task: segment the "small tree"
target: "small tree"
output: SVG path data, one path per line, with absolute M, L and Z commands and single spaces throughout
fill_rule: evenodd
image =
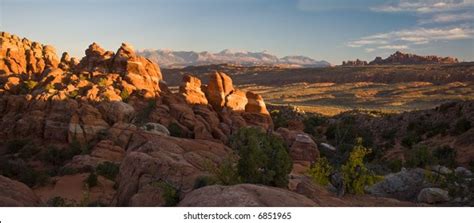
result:
M 330 164 L 326 157 L 320 157 L 316 162 L 309 170 L 308 173 L 309 175 L 315 183 L 325 186 L 329 184 L 329 178 L 331 173 L 333 169 Z
M 273 135 L 269 135 L 255 128 L 241 128 L 231 139 L 231 147 L 237 150 L 240 157 L 237 167 L 239 175 L 243 182 L 249 183 L 260 184 L 282 187 L 288 186 L 288 175 L 292 168 L 292 161 L 282 140 Z
M 365 186 L 369 186 L 373 184 L 380 178 L 371 173 L 364 163 L 364 158 L 372 151 L 363 146 L 362 138 L 357 138 L 356 143 L 351 152 L 348 159 L 344 165 L 342 165 L 341 170 L 345 184 L 347 192 L 355 194 L 364 194 L 364 190 Z

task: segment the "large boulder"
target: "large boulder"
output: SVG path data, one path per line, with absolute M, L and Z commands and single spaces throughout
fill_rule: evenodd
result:
M 185 100 L 188 104 L 204 104 L 204 105 L 208 104 L 208 101 L 204 93 L 201 89 L 201 82 L 197 77 L 190 75 L 184 75 L 183 78 L 181 85 L 179 89 L 179 93 Z
M 226 96 L 233 92 L 234 88 L 232 83 L 232 79 L 226 74 L 222 72 L 217 72 L 217 71 L 209 76 L 209 82 L 207 86 L 206 93 L 207 98 L 209 102 L 217 111 L 221 111 L 225 104 L 226 100 Z
M 6 177 L 0 175 L 0 207 L 22 207 L 41 206 L 45 205 L 42 202 L 30 188 L 24 184 L 20 182 L 12 180 Z
M 239 184 L 241 185 L 227 186 L 222 186 L 218 185 L 208 186 L 195 190 L 185 196 L 178 206 L 187 207 L 307 207 L 316 206 L 316 203 L 309 199 L 301 195 L 284 189 L 252 184 Z
M 448 191 L 438 188 L 423 188 L 419 193 L 417 197 L 418 202 L 433 204 L 438 203 L 444 202 L 448 202 L 450 199 Z
M 416 169 L 403 170 L 397 173 L 390 174 L 385 176 L 383 180 L 367 188 L 367 192 L 375 196 L 388 197 L 394 198 L 400 200 L 416 200 L 416 197 L 422 189 L 430 186 L 430 184 L 426 179 L 425 174 L 425 170 L 418 168 L 414 168 Z
M 117 180 L 118 186 L 118 190 L 116 202 L 118 206 L 128 206 L 133 204 L 138 206 L 151 204 L 148 202 L 141 204 L 132 198 L 136 194 L 145 191 L 149 191 L 145 187 L 158 181 L 167 183 L 173 187 L 180 190 L 184 194 L 188 193 L 192 190 L 197 179 L 202 176 L 207 175 L 207 167 L 206 163 L 219 163 L 233 152 L 231 149 L 220 143 L 203 140 L 177 138 L 165 136 L 161 136 L 143 131 L 137 131 L 130 136 L 130 140 L 126 146 L 127 155 L 122 162 Z

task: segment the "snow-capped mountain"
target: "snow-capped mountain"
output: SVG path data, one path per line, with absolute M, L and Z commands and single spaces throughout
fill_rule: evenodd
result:
M 261 52 L 252 52 L 227 49 L 217 53 L 211 53 L 206 51 L 202 52 L 186 51 L 175 51 L 167 49 L 161 49 L 157 50 L 145 50 L 136 52 L 140 55 L 148 58 L 154 62 L 158 63 L 162 67 L 182 67 L 194 65 L 203 65 L 227 63 L 245 66 L 266 65 L 275 65 L 295 67 L 325 67 L 332 65 L 326 61 L 318 61 L 308 57 L 302 56 L 288 56 L 280 58 L 265 51 Z

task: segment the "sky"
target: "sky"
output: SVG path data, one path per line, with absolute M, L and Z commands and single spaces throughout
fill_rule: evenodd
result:
M 302 55 L 339 64 L 344 60 L 353 60 L 357 58 L 370 61 L 377 56 L 385 57 L 398 50 L 423 55 L 456 56 L 462 61 L 474 61 L 474 0 L 277 0 L 80 0 L 0 0 L 0 30 L 9 32 L 28 39 L 55 46 L 59 54 L 65 51 L 76 57 L 82 57 L 87 46 L 93 42 L 97 42 L 106 49 L 115 51 L 123 41 L 132 44 L 135 49 L 163 49 L 218 52 L 224 49 L 246 50 L 254 52 L 267 51 L 280 57 L 290 55 Z

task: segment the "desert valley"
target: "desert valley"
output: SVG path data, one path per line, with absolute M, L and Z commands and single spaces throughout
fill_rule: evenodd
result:
M 163 52 L 137 51 L 129 44 L 124 43 L 115 51 L 108 51 L 96 43 L 89 44 L 83 58 L 72 58 L 67 52 L 59 54 L 54 47 L 1 31 L 0 39 L 0 206 L 179 206 L 183 207 L 224 206 L 412 206 L 474 206 L 474 62 L 459 62 L 457 58 L 418 55 L 396 52 L 387 58 L 376 58 L 372 61 L 348 61 L 336 66 L 320 61 L 297 57 L 272 58 L 275 64 L 263 64 L 247 59 L 238 64 L 231 63 L 229 53 L 224 59 L 214 59 L 224 54 L 204 54 L 215 60 L 193 60 L 183 66 L 160 67 L 160 58 L 164 58 Z M 185 63 L 180 60 L 168 64 Z

